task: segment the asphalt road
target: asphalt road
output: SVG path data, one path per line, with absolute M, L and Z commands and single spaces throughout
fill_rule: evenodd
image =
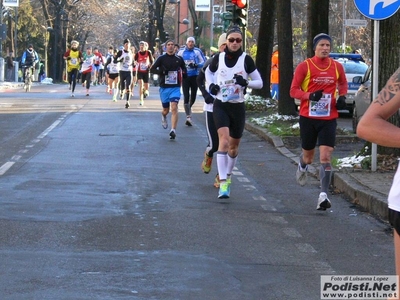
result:
M 131 109 L 124 109 L 124 102 L 112 102 L 103 87 L 93 87 L 89 98 L 80 86 L 72 99 L 66 85 L 34 86 L 31 93 L 20 90 L 1 90 L 0 95 L 0 299 L 282 299 L 305 300 L 320 299 L 320 275 L 337 275 L 394 274 L 393 242 L 389 227 L 353 206 L 339 195 L 330 196 L 333 206 L 326 212 L 316 211 L 319 183 L 313 178 L 301 189 L 294 180 L 296 166 L 258 136 L 245 132 L 242 142 L 236 170 L 232 180 L 231 199 L 220 201 L 213 183 L 217 165 L 208 175 L 202 173 L 200 167 L 206 143 L 206 136 L 201 96 L 194 107 L 194 127 L 185 127 L 182 102 L 176 140 L 169 140 L 168 131 L 161 127 L 160 105 L 156 88 L 152 87 L 143 107 L 133 100 Z

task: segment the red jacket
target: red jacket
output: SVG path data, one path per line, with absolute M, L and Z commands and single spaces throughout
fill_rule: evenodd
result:
M 309 108 L 310 103 L 309 98 L 310 94 L 318 90 L 323 90 L 323 94 L 331 94 L 332 100 L 330 110 L 330 116 L 316 118 L 326 120 L 335 119 L 338 117 L 338 112 L 336 108 L 336 102 L 337 90 L 339 95 L 347 95 L 348 85 L 343 66 L 338 62 L 330 58 L 319 58 L 315 56 L 308 59 L 298 65 L 295 71 L 290 90 L 290 97 L 302 100 L 301 101 L 300 108 L 300 115 L 306 117 L 314 118 L 309 115 Z

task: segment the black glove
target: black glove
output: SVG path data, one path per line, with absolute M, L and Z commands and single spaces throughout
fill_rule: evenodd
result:
M 69 56 L 68 55 L 67 60 L 71 60 L 71 57 Z
M 319 101 L 321 98 L 323 94 L 323 90 L 318 90 L 314 92 L 309 95 L 309 100 L 315 101 Z
M 214 97 L 212 97 L 209 93 L 205 98 L 205 103 L 210 104 L 212 104 L 214 101 Z
M 209 89 L 211 95 L 217 95 L 220 90 L 220 86 L 216 84 L 212 84 L 214 83 L 210 84 Z
M 193 64 L 192 62 L 188 64 L 188 67 L 193 68 L 197 68 L 198 65 L 194 63 Z
M 170 71 L 166 70 L 166 68 L 164 66 L 160 66 L 159 69 L 161 75 L 168 75 L 168 72 Z
M 245 79 L 240 75 L 235 74 L 234 77 L 236 85 L 237 84 L 243 87 L 246 87 L 248 85 L 248 81 Z
M 346 97 L 344 96 L 339 96 L 339 97 L 336 101 L 336 109 L 338 110 L 342 110 L 346 108 L 346 101 L 345 103 Z

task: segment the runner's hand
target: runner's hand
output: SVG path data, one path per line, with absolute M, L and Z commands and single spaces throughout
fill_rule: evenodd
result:
M 234 77 L 235 81 L 236 79 L 235 83 L 243 87 L 246 87 L 248 85 L 248 81 L 245 79 L 240 75 L 235 74 Z
M 336 102 L 336 109 L 338 110 L 342 110 L 346 108 L 346 101 L 345 103 L 346 97 L 344 96 L 339 96 L 339 97 Z
M 315 101 L 319 101 L 322 97 L 323 93 L 323 90 L 318 90 L 312 93 L 310 93 L 309 98 L 309 100 Z
M 217 95 L 220 90 L 220 86 L 216 84 L 212 84 L 214 83 L 210 84 L 209 89 L 211 95 Z

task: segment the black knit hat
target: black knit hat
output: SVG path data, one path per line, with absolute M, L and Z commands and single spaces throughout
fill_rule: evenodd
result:
M 240 31 L 240 27 L 237 26 L 233 26 L 229 28 L 226 34 L 226 38 L 228 38 L 229 35 L 233 33 L 241 33 L 239 34 L 243 35 L 241 29 Z
M 325 39 L 325 40 L 329 40 L 330 43 L 332 43 L 332 39 L 331 38 L 328 34 L 324 33 L 319 33 L 321 34 L 316 35 L 313 40 L 313 49 L 315 52 L 316 46 L 320 40 Z

